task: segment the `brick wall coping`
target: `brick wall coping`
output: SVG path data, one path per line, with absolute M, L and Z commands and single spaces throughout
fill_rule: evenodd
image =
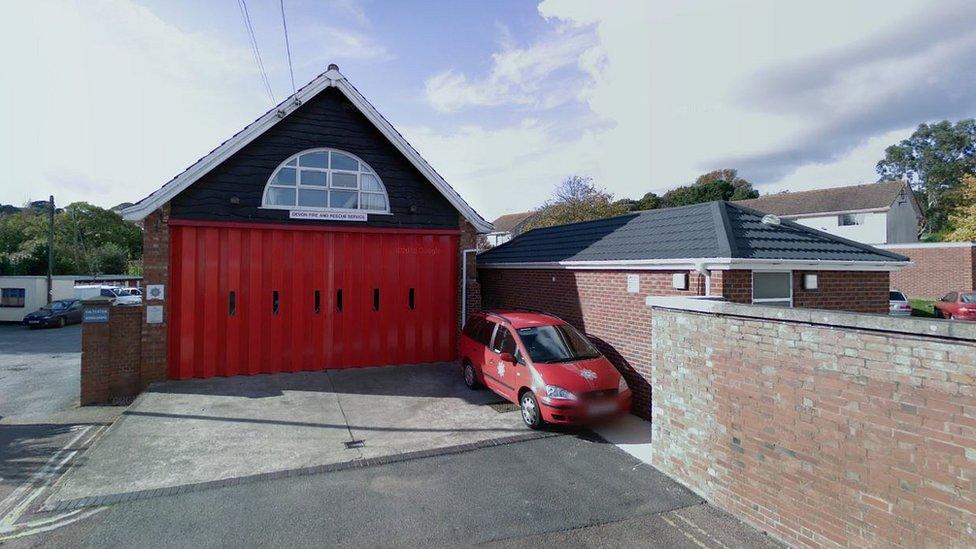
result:
M 893 317 L 879 314 L 857 313 L 812 309 L 788 308 L 732 303 L 713 297 L 678 297 L 650 296 L 645 300 L 648 307 L 760 319 L 773 320 L 877 331 L 976 341 L 976 323 L 904 317 Z
M 959 248 L 976 247 L 976 241 L 970 241 L 968 242 L 920 242 L 912 243 L 890 244 L 875 245 L 877 248 L 889 250 L 896 249 L 919 249 L 954 248 Z

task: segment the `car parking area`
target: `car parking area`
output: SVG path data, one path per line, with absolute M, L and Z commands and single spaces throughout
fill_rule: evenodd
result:
M 51 413 L 69 409 L 78 399 L 81 335 L 81 325 L 68 326 L 61 329 L 46 329 L 30 330 L 22 326 L 13 324 L 1 324 L 0 329 L 0 416 L 21 416 Z
M 318 471 L 344 463 L 408 455 L 422 455 L 492 440 L 546 436 L 529 432 L 512 406 L 497 405 L 501 399 L 489 391 L 471 391 L 463 385 L 458 364 L 449 363 L 338 370 L 179 381 L 157 384 L 141 395 L 76 467 L 66 475 L 50 502 L 53 507 L 61 502 L 155 490 L 286 472 Z

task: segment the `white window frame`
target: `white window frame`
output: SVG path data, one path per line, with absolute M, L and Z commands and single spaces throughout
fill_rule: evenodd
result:
M 357 156 L 344 150 L 332 148 L 313 148 L 298 152 L 285 160 L 272 172 L 263 190 L 261 208 L 268 209 L 337 212 L 353 212 L 377 215 L 391 215 L 389 197 L 385 185 L 376 172 L 367 163 Z M 326 193 L 328 206 L 303 206 L 298 203 L 300 189 L 322 191 Z M 357 208 L 343 208 L 331 207 L 331 191 L 357 192 Z M 298 157 L 316 152 L 326 153 L 329 157 L 330 168 L 323 168 L 299 166 Z M 331 169 L 331 156 L 333 152 L 355 159 L 359 164 L 359 171 Z M 294 205 L 269 204 L 269 196 L 272 189 L 294 190 L 296 199 Z M 326 185 L 301 185 L 301 175 L 302 171 L 326 173 Z M 356 175 L 356 187 L 332 187 L 332 173 Z M 362 207 L 364 195 L 382 195 L 385 202 L 385 210 L 366 209 Z M 295 170 L 295 185 L 278 185 L 273 183 L 279 172 L 286 168 Z M 373 175 L 380 187 L 380 191 L 362 191 L 362 175 Z M 295 165 L 287 165 L 294 161 Z
M 784 298 L 755 298 L 755 275 L 758 273 L 784 273 L 788 274 L 790 282 L 789 286 L 790 290 L 789 301 L 789 307 L 794 308 L 794 278 L 792 270 L 771 270 L 762 269 L 760 270 L 751 270 L 751 288 L 752 304 L 778 303 L 784 302 Z

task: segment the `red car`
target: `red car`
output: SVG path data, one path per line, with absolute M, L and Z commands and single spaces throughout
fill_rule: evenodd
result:
M 519 404 L 523 420 L 528 427 L 537 429 L 548 423 L 560 424 L 581 423 L 626 412 L 630 409 L 631 393 L 625 380 L 616 369 L 585 336 L 563 320 L 548 314 L 517 310 L 481 312 L 470 317 L 464 328 L 461 340 L 462 372 L 465 384 L 472 389 L 485 386 L 511 402 Z
M 951 292 L 935 302 L 935 316 L 939 318 L 966 320 L 976 320 L 976 292 Z

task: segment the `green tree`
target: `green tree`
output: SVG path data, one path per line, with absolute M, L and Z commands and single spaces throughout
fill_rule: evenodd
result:
M 948 214 L 948 223 L 951 229 L 944 238 L 950 241 L 976 241 L 976 176 L 967 175 L 962 178 L 958 191 L 958 196 L 954 201 L 957 206 Z
M 569 177 L 556 186 L 553 198 L 546 202 L 530 219 L 526 224 L 525 231 L 536 228 L 553 226 L 567 223 L 604 218 L 626 213 L 629 205 L 613 202 L 613 195 L 595 186 L 591 178 L 573 175 Z
M 133 224 L 125 221 L 116 213 L 86 203 L 81 202 L 71 204 L 55 213 L 55 257 L 54 274 L 94 274 L 98 272 L 116 274 L 126 272 L 128 261 L 140 259 L 142 254 L 142 234 L 140 229 Z M 48 228 L 47 214 L 44 208 L 31 205 L 8 214 L 0 215 L 0 274 L 41 275 L 47 272 Z M 123 254 L 125 259 L 120 264 L 117 257 Z M 107 271 L 100 263 L 112 269 Z M 111 248 L 104 247 L 111 243 Z
M 637 203 L 637 210 L 651 210 L 661 207 L 661 199 L 655 192 L 647 192 Z
M 755 190 L 750 182 L 739 176 L 737 170 L 728 168 L 713 171 L 700 175 L 693 184 L 672 189 L 665 193 L 660 199 L 660 207 L 675 207 L 719 200 L 739 200 L 758 197 L 759 193 Z
M 925 227 L 930 232 L 938 232 L 947 228 L 949 212 L 953 209 L 955 192 L 964 176 L 976 174 L 976 119 L 963 119 L 954 124 L 946 120 L 933 124 L 920 124 L 911 136 L 897 144 L 889 146 L 885 151 L 885 158 L 877 163 L 876 168 L 881 180 L 903 179 L 909 183 L 922 199 Z

